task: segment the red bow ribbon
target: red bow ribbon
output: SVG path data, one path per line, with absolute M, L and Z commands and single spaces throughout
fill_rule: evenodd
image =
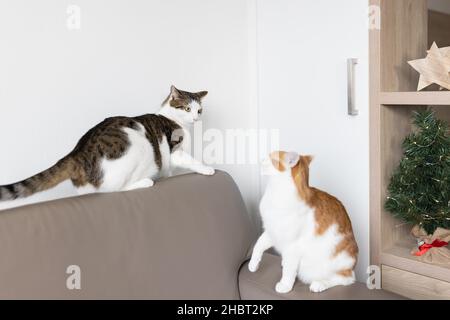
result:
M 448 242 L 438 240 L 434 240 L 433 243 L 429 244 L 426 244 L 426 243 L 420 246 L 419 247 L 419 251 L 414 254 L 417 256 L 421 256 L 427 252 L 430 248 L 435 247 L 443 247 L 448 245 Z

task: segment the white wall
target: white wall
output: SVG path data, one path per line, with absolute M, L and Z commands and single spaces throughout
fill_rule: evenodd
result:
M 188 90 L 209 90 L 203 119 L 205 130 L 211 127 L 220 129 L 253 127 L 255 123 L 251 101 L 252 79 L 250 73 L 252 49 L 249 45 L 249 18 L 248 1 L 236 0 L 66 0 L 1 0 L 0 5 L 0 129 L 2 156 L 0 160 L 0 184 L 15 182 L 47 168 L 70 151 L 84 132 L 106 117 L 117 115 L 131 116 L 154 112 L 168 93 L 171 83 Z M 234 176 L 250 207 L 255 203 L 254 180 L 255 166 L 228 165 L 219 167 L 227 170 Z M 69 182 L 56 189 L 15 203 L 19 204 L 75 194 Z M 71 3 L 81 7 L 81 29 L 69 31 L 66 26 L 67 15 L 66 10 Z M 2 203 L 3 208 L 12 204 Z
M 369 197 L 368 102 L 368 54 L 367 1 L 355 0 L 346 0 L 344 7 L 341 1 L 323 0 L 308 1 L 288 0 L 258 0 L 258 26 L 259 96 L 260 126 L 280 128 L 280 149 L 315 155 L 311 168 L 311 184 L 320 188 L 336 196 L 344 203 L 352 220 L 360 251 L 357 273 L 359 280 L 366 279 L 366 271 L 369 261 Z M 350 117 L 347 113 L 347 58 L 359 58 L 359 64 L 356 68 L 356 104 L 360 111 L 360 116 Z

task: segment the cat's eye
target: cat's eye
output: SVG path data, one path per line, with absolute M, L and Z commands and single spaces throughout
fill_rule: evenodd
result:
M 199 115 L 202 114 L 202 109 L 199 109 L 198 112 Z
M 184 108 L 186 112 L 190 112 L 191 110 L 191 108 L 190 107 L 186 107 Z

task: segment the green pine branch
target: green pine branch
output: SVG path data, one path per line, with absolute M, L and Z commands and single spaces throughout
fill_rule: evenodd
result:
M 438 227 L 450 229 L 450 141 L 449 128 L 447 122 L 437 119 L 432 109 L 413 113 L 413 120 L 416 130 L 406 137 L 403 143 L 404 156 L 391 178 L 388 188 L 388 195 L 385 205 L 386 210 L 403 221 L 414 225 L 418 224 L 431 234 Z

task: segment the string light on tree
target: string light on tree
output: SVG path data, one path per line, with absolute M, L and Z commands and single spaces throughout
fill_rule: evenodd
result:
M 406 137 L 403 143 L 404 156 L 391 178 L 388 188 L 388 195 L 385 205 L 386 210 L 403 221 L 412 225 L 419 225 L 431 234 L 439 227 L 450 229 L 450 179 L 450 137 L 447 123 L 436 118 L 435 114 L 429 110 L 414 113 L 414 123 L 418 130 Z

